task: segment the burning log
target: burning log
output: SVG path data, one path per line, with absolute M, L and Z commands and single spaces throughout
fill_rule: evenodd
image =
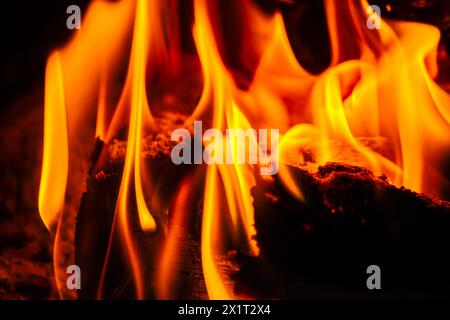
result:
M 170 156 L 171 149 L 170 132 L 183 125 L 185 118 L 173 113 L 168 113 L 157 119 L 160 126 L 158 133 L 145 136 L 143 156 L 149 168 L 151 179 L 155 182 L 158 198 L 151 199 L 150 209 L 157 223 L 157 232 L 147 233 L 141 230 L 137 218 L 137 211 L 134 192 L 130 192 L 130 223 L 133 235 L 137 238 L 137 246 L 145 268 L 146 298 L 158 298 L 155 294 L 157 284 L 153 281 L 157 269 L 163 244 L 167 236 L 167 230 L 171 230 L 177 241 L 177 251 L 181 254 L 176 258 L 170 258 L 171 262 L 179 265 L 174 281 L 177 285 L 171 298 L 198 299 L 207 297 L 203 278 L 200 254 L 200 236 L 201 214 L 191 212 L 187 219 L 187 225 L 177 225 L 172 223 L 171 201 L 184 177 L 193 173 L 191 167 L 173 165 Z M 117 139 L 106 146 L 99 139 L 94 154 L 100 155 L 102 149 L 106 149 L 106 160 L 97 166 L 98 157 L 93 157 L 93 167 L 87 180 L 87 190 L 82 198 L 76 226 L 76 262 L 83 270 L 82 287 L 79 298 L 96 298 L 102 271 L 106 260 L 110 277 L 106 276 L 103 295 L 104 298 L 130 298 L 134 296 L 129 265 L 125 261 L 123 244 L 119 237 L 112 237 L 110 232 L 117 232 L 117 226 L 113 227 L 114 218 L 126 151 L 126 143 Z M 107 258 L 108 243 L 112 239 L 110 252 Z
M 261 251 L 258 258 L 243 258 L 243 266 L 236 277 L 237 289 L 255 297 L 264 298 L 328 298 L 361 297 L 371 298 L 382 297 L 440 297 L 449 295 L 450 279 L 448 272 L 450 261 L 445 253 L 450 239 L 450 203 L 390 185 L 385 176 L 376 177 L 368 169 L 343 163 L 327 163 L 314 171 L 298 167 L 291 167 L 294 179 L 300 183 L 305 196 L 305 202 L 298 201 L 285 190 L 278 176 L 273 179 L 260 179 L 252 191 L 255 216 L 256 237 Z M 366 268 L 371 265 L 379 265 L 382 273 L 382 295 L 366 288 Z
M 255 215 L 256 238 L 261 254 L 255 258 L 240 256 L 241 270 L 231 267 L 226 257 L 219 264 L 222 274 L 230 275 L 237 272 L 229 284 L 235 289 L 236 294 L 261 298 L 346 297 L 372 297 L 365 288 L 366 268 L 373 264 L 380 265 L 383 273 L 383 292 L 392 297 L 401 297 L 410 292 L 417 295 L 444 295 L 446 286 L 450 281 L 444 270 L 450 265 L 443 253 L 450 237 L 446 232 L 450 224 L 450 203 L 391 185 L 385 176 L 376 177 L 368 169 L 364 169 L 364 161 L 337 141 L 330 144 L 340 151 L 343 162 L 317 166 L 315 150 L 304 150 L 302 158 L 292 170 L 295 180 L 299 182 L 306 197 L 304 202 L 300 202 L 291 196 L 282 185 L 278 176 L 272 179 L 259 179 L 252 192 Z M 176 248 L 177 256 L 168 258 L 177 271 L 173 279 L 174 287 L 170 289 L 172 298 L 195 299 L 207 298 L 203 275 L 200 249 L 201 211 L 202 192 L 198 191 L 191 202 L 196 204 L 182 224 L 174 220 L 172 201 L 179 184 L 173 182 L 193 174 L 191 167 L 175 166 L 170 159 L 169 130 L 164 130 L 159 135 L 145 137 L 145 145 L 150 146 L 144 154 L 154 180 L 158 182 L 158 192 L 162 197 L 152 211 L 159 227 L 157 233 L 145 233 L 139 228 L 136 206 L 130 208 L 131 223 L 145 270 L 146 297 L 155 299 L 158 285 L 155 277 L 169 228 L 177 241 Z M 83 197 L 76 228 L 76 262 L 83 270 L 81 298 L 96 298 L 114 218 L 126 147 L 124 142 L 117 140 L 106 146 L 99 141 L 96 150 L 107 149 L 107 161 L 94 166 L 87 181 L 87 191 Z M 134 295 L 128 264 L 123 257 L 123 245 L 116 238 L 112 243 L 103 298 L 128 298 Z M 359 143 L 386 156 L 392 151 L 384 139 L 359 139 Z M 175 128 L 183 123 L 182 118 L 170 114 L 164 116 L 168 128 Z M 98 157 L 94 157 L 93 163 L 98 163 Z M 412 275 L 415 283 L 408 282 Z

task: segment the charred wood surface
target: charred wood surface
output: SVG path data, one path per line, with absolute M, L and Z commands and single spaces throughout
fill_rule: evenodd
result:
M 450 295 L 449 259 L 446 253 L 450 238 L 450 203 L 391 185 L 384 176 L 376 177 L 368 169 L 341 163 L 329 163 L 313 171 L 292 167 L 294 178 L 301 185 L 305 198 L 304 202 L 294 199 L 282 185 L 279 178 L 260 180 L 252 191 L 255 212 L 256 238 L 261 250 L 258 258 L 243 258 L 244 264 L 236 278 L 238 289 L 254 297 L 273 298 L 373 298 L 446 297 Z M 368 290 L 366 286 L 366 268 L 371 265 L 378 265 L 381 269 L 381 290 Z
M 200 256 L 200 238 L 201 214 L 197 212 L 190 212 L 185 226 L 171 225 L 171 203 L 182 179 L 192 172 L 192 167 L 174 165 L 170 157 L 171 147 L 174 143 L 169 140 L 172 130 L 182 125 L 185 119 L 171 112 L 158 120 L 161 131 L 144 137 L 143 154 L 151 179 L 154 183 L 155 197 L 147 199 L 150 210 L 156 221 L 158 228 L 156 232 L 143 232 L 139 225 L 133 186 L 129 195 L 129 225 L 142 263 L 146 298 L 155 298 L 155 276 L 167 230 L 175 227 L 178 256 L 171 262 L 176 265 L 177 272 L 171 280 L 176 284 L 171 290 L 171 297 L 182 299 L 198 299 L 207 298 Z M 128 256 L 117 223 L 113 226 L 114 215 L 121 181 L 126 150 L 126 142 L 117 140 L 106 146 L 99 140 L 93 155 L 100 155 L 102 150 L 106 150 L 106 160 L 100 165 L 94 165 L 87 182 L 87 190 L 83 195 L 76 225 L 76 261 L 83 271 L 82 284 L 83 289 L 78 298 L 89 299 L 96 297 L 111 233 L 114 232 L 104 285 L 103 298 L 112 299 L 126 299 L 135 297 L 134 285 Z M 94 156 L 93 164 L 99 160 Z
M 305 196 L 304 203 L 294 199 L 285 189 L 277 176 L 271 179 L 259 179 L 252 192 L 255 215 L 256 238 L 261 254 L 256 258 L 237 254 L 237 264 L 242 266 L 239 271 L 227 256 L 219 264 L 224 274 L 235 274 L 230 281 L 237 296 L 263 298 L 345 298 L 414 297 L 447 296 L 450 288 L 450 278 L 446 273 L 450 264 L 444 252 L 450 240 L 450 203 L 394 186 L 383 176 L 378 177 L 362 167 L 365 162 L 355 153 L 349 151 L 347 163 L 331 163 L 321 166 L 316 165 L 315 151 L 304 150 L 295 167 L 291 169 Z M 174 225 L 171 220 L 171 202 L 181 180 L 191 173 L 192 167 L 179 167 L 172 164 L 168 153 L 171 149 L 165 143 L 155 142 L 154 137 L 146 137 L 147 143 L 153 151 L 145 153 L 153 179 L 158 182 L 158 191 L 163 197 L 151 208 L 159 227 L 156 233 L 144 233 L 138 226 L 134 194 L 130 193 L 130 225 L 141 257 L 147 298 L 155 298 L 155 274 L 169 227 L 174 231 L 178 240 L 177 249 L 178 255 L 171 261 L 178 272 L 172 277 L 171 298 L 194 299 L 207 298 L 202 269 L 200 248 L 201 202 L 189 213 L 188 224 Z M 87 191 L 83 196 L 76 226 L 76 261 L 83 270 L 81 299 L 88 299 L 96 296 L 111 230 L 120 183 L 126 144 L 117 140 L 107 147 L 99 140 L 97 148 L 108 150 L 108 160 L 100 166 L 94 166 L 87 181 Z M 135 294 L 131 271 L 121 237 L 114 237 L 104 289 L 104 298 L 113 299 L 133 298 Z M 374 264 L 380 266 L 382 273 L 382 294 L 378 291 L 369 291 L 366 286 L 366 268 Z M 366 139 L 359 142 L 386 156 L 392 151 L 383 139 Z M 198 190 L 198 194 L 192 201 L 201 201 L 202 190 Z M 347 147 L 335 142 L 336 148 L 341 149 Z M 158 138 L 164 140 L 164 134 Z

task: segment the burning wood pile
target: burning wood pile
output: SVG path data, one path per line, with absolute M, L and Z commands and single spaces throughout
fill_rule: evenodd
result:
M 450 240 L 450 114 L 448 40 L 449 6 L 436 0 L 404 4 L 400 1 L 302 1 L 164 1 L 124 0 L 115 2 L 94 1 L 86 13 L 82 27 L 67 46 L 50 54 L 46 68 L 43 155 L 38 202 L 40 218 L 52 235 L 54 275 L 60 299 L 249 299 L 449 297 L 450 293 L 449 260 L 445 252 Z M 375 265 L 382 271 L 382 290 L 369 290 L 366 284 L 368 267 Z M 68 286 L 67 267 L 75 265 L 81 270 L 81 291 Z M 426 23 L 400 21 L 408 18 Z M 438 9 L 439 17 L 428 13 Z

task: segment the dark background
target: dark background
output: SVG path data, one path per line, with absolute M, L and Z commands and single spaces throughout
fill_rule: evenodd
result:
M 69 5 L 75 4 L 81 7 L 82 15 L 90 0 L 54 0 L 30 1 L 2 1 L 0 7 L 1 14 L 0 19 L 1 48 L 0 53 L 0 107 L 2 111 L 9 107 L 17 96 L 27 95 L 33 91 L 43 88 L 46 58 L 53 49 L 66 43 L 74 32 L 67 29 L 66 24 L 67 17 L 66 10 Z

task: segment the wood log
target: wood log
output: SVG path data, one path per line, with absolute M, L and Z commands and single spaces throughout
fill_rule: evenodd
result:
M 450 241 L 450 203 L 391 185 L 384 176 L 376 177 L 367 169 L 342 163 L 328 163 L 313 171 L 294 167 L 290 168 L 295 180 L 300 184 L 305 196 L 305 202 L 298 201 L 286 191 L 277 175 L 272 179 L 260 179 L 252 191 L 255 216 L 256 239 L 260 248 L 260 254 L 258 258 L 241 257 L 240 261 L 243 265 L 236 277 L 237 289 L 251 296 L 261 298 L 373 298 L 444 297 L 450 296 L 450 278 L 448 272 L 450 260 L 445 252 Z M 366 286 L 366 268 L 371 265 L 377 265 L 381 268 L 382 290 L 368 290 Z
M 146 298 L 157 298 L 156 293 L 155 275 L 167 229 L 174 228 L 178 240 L 177 249 L 180 254 L 172 262 L 177 265 L 178 273 L 171 279 L 176 284 L 171 293 L 171 298 L 186 299 L 203 299 L 207 297 L 203 276 L 200 255 L 200 236 L 201 214 L 197 212 L 190 212 L 185 226 L 173 225 L 171 221 L 171 202 L 183 178 L 201 168 L 193 166 L 177 166 L 172 163 L 170 157 L 171 147 L 174 143 L 170 141 L 170 134 L 174 129 L 183 125 L 185 117 L 172 113 L 167 113 L 157 120 L 160 132 L 144 137 L 143 155 L 148 166 L 150 177 L 154 183 L 158 198 L 153 198 L 148 204 L 158 226 L 157 232 L 144 232 L 139 228 L 135 201 L 134 188 L 130 188 L 129 201 L 129 220 L 131 232 L 134 237 L 143 268 Z M 87 192 L 83 195 L 77 219 L 75 249 L 76 262 L 83 271 L 82 288 L 79 295 L 80 299 L 91 299 L 96 297 L 109 239 L 112 230 L 114 214 L 119 191 L 127 142 L 116 140 L 106 146 L 99 140 L 94 152 L 93 167 L 87 180 Z M 124 246 L 116 228 L 109 260 L 106 278 L 102 297 L 108 299 L 126 299 L 135 297 L 131 270 Z M 102 150 L 106 150 L 106 160 L 96 165 Z M 197 192 L 201 194 L 201 187 Z
M 231 257 L 218 257 L 221 272 L 230 278 L 229 284 L 233 287 L 237 296 L 263 298 L 295 298 L 378 297 L 375 293 L 370 294 L 365 286 L 367 265 L 376 264 L 382 268 L 386 297 L 427 296 L 442 296 L 447 294 L 446 285 L 450 280 L 445 274 L 446 267 L 450 266 L 443 252 L 450 237 L 447 231 L 450 226 L 450 203 L 392 186 L 384 176 L 378 177 L 362 167 L 365 161 L 350 150 L 337 153 L 344 160 L 346 153 L 348 158 L 345 163 L 330 163 L 319 167 L 316 162 L 314 150 L 304 150 L 296 167 L 291 168 L 295 180 L 299 182 L 306 197 L 304 202 L 297 201 L 283 187 L 278 176 L 271 179 L 257 179 L 257 184 L 252 191 L 255 216 L 256 239 L 261 251 L 258 257 L 248 257 L 238 251 L 236 263 L 230 268 Z M 76 242 L 76 261 L 83 270 L 81 298 L 95 298 L 112 224 L 123 164 L 126 144 L 116 141 L 107 147 L 109 160 L 105 164 L 95 167 L 87 181 L 88 190 L 83 197 L 77 221 Z M 160 208 L 153 211 L 159 224 L 165 224 L 174 230 L 178 239 L 177 250 L 180 254 L 172 261 L 178 271 L 173 278 L 172 298 L 189 299 L 207 299 L 201 263 L 200 242 L 202 189 L 193 199 L 197 204 L 184 225 L 173 225 L 170 215 L 170 202 L 177 187 L 173 183 L 188 175 L 192 167 L 175 167 L 168 158 L 169 146 L 146 137 L 148 145 L 158 146 L 145 154 L 156 177 L 161 179 L 159 192 L 163 195 Z M 152 234 L 142 232 L 138 227 L 134 196 L 130 194 L 130 220 L 145 270 L 146 298 L 156 298 L 154 276 L 159 257 L 166 235 L 162 229 Z M 115 239 L 103 298 L 131 298 L 135 295 L 130 272 L 120 241 Z M 360 139 L 360 143 L 387 156 L 391 150 L 384 139 Z M 331 144 L 342 150 L 345 146 L 336 142 Z M 99 142 L 98 149 L 105 147 Z

